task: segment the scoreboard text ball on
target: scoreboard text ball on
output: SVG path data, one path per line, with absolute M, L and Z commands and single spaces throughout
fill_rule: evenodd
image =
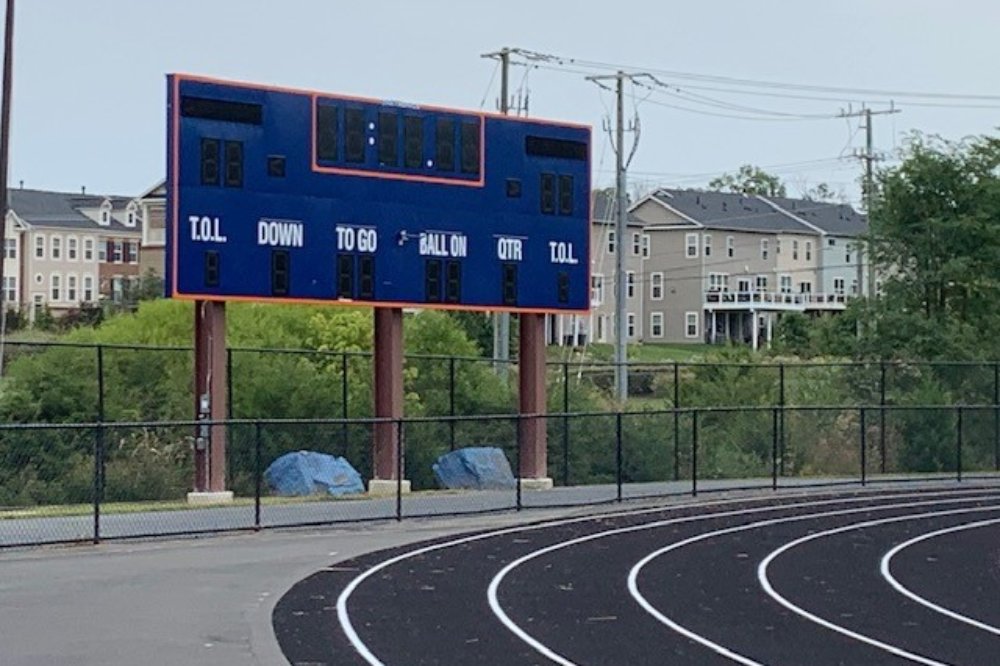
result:
M 409 306 L 537 312 L 580 312 L 589 308 L 590 129 L 582 126 L 334 95 L 172 75 L 168 77 L 168 157 L 167 292 L 171 297 L 205 300 L 332 302 L 390 307 Z

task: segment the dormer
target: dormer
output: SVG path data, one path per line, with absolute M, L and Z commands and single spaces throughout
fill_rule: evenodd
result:
M 126 209 L 125 225 L 134 229 L 141 220 L 139 205 L 137 200 L 131 200 Z
M 102 226 L 110 226 L 112 209 L 112 205 L 109 200 L 105 199 L 102 203 L 99 210 L 98 223 Z

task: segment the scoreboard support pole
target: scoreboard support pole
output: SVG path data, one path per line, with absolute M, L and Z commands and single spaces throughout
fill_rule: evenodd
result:
M 410 481 L 399 479 L 401 442 L 404 397 L 403 382 L 403 313 L 401 307 L 374 308 L 374 355 L 373 360 L 374 414 L 377 419 L 388 419 L 373 425 L 373 477 L 369 483 L 369 495 L 395 495 L 398 488 L 403 492 L 410 492 Z
M 519 421 L 519 477 L 522 488 L 535 490 L 552 489 L 553 481 L 547 474 L 547 425 L 545 343 L 545 315 L 522 313 L 520 317 L 519 354 L 519 409 L 521 417 Z
M 196 427 L 194 459 L 194 491 L 188 494 L 188 502 L 193 503 L 227 502 L 233 500 L 233 492 L 225 490 L 226 476 L 226 427 L 222 422 L 227 418 L 227 383 L 225 302 L 195 301 L 194 341 L 195 345 L 195 392 L 194 401 L 196 420 L 212 420 L 215 424 Z

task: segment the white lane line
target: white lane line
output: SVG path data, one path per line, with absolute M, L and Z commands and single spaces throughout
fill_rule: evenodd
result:
M 936 612 L 974 627 L 996 635 L 1000 635 L 1000 628 L 980 621 L 934 603 L 914 592 L 900 583 L 891 572 L 891 564 L 894 557 L 900 552 L 918 543 L 952 533 L 1000 524 L 1000 519 L 990 519 L 943 529 L 918 536 L 896 546 L 884 555 L 880 564 L 880 570 L 883 577 L 895 590 L 916 602 Z
M 529 553 L 511 562 L 498 572 L 491 581 L 487 591 L 489 604 L 494 614 L 503 625 L 525 643 L 549 659 L 564 666 L 571 665 L 571 661 L 560 655 L 530 634 L 509 617 L 499 601 L 499 587 L 510 572 L 531 560 L 562 549 L 611 536 L 660 528 L 678 524 L 693 523 L 711 519 L 777 511 L 788 507 L 775 507 L 771 506 L 702 515 L 688 516 L 609 530 L 557 543 Z M 654 610 L 640 595 L 637 600 L 645 609 L 677 632 L 711 649 L 721 655 L 749 666 L 760 666 L 758 663 L 734 652 L 671 621 Z M 983 499 L 996 499 L 995 494 L 911 503 L 899 503 L 865 507 L 817 514 L 821 516 L 848 514 L 879 510 L 971 501 Z M 857 500 L 825 500 L 821 501 L 796 503 L 793 508 L 807 508 L 837 504 L 855 504 Z M 630 571 L 629 588 L 635 598 L 638 591 Z M 890 496 L 894 499 L 902 497 L 928 497 L 923 493 Z M 746 529 L 746 525 L 721 531 L 725 532 Z M 803 517 L 787 517 L 788 520 L 809 518 L 815 514 L 808 514 Z M 696 537 L 678 543 L 683 544 L 696 541 L 702 537 Z M 666 552 L 674 547 L 670 546 L 661 552 Z M 785 519 L 777 519 L 766 523 L 776 522 Z
M 985 499 L 996 499 L 993 495 L 977 498 L 965 498 L 894 504 L 798 515 L 759 521 L 704 533 L 679 541 L 652 552 L 641 560 L 630 570 L 627 580 L 627 584 L 630 594 L 645 611 L 667 627 L 684 636 L 723 656 L 747 666 L 761 666 L 759 663 L 683 626 L 660 611 L 642 595 L 638 585 L 638 579 L 642 569 L 655 559 L 672 551 L 712 538 L 787 523 L 891 509 L 904 509 Z M 969 510 L 983 510 L 981 506 Z M 909 519 L 909 515 L 901 518 Z
M 906 650 L 836 624 L 810 612 L 790 601 L 774 589 L 768 577 L 768 566 L 780 555 L 800 545 L 813 540 L 845 532 L 879 526 L 891 523 L 967 513 L 990 511 L 1000 511 L 1000 506 L 969 508 L 909 515 L 862 522 L 838 528 L 815 533 L 792 541 L 775 550 L 762 560 L 758 567 L 758 579 L 765 592 L 776 601 L 789 610 L 814 623 L 858 641 L 868 644 L 900 657 L 929 666 L 948 666 L 944 663 Z
M 379 563 L 350 581 L 338 597 L 337 604 L 338 621 L 348 640 L 363 659 L 372 666 L 386 666 L 376 657 L 359 636 L 351 621 L 347 605 L 352 594 L 365 580 L 383 570 L 405 560 L 432 552 L 498 536 L 613 518 L 639 516 L 653 513 L 674 512 L 692 508 L 699 509 L 776 500 L 773 496 L 765 498 L 738 498 L 705 502 L 693 502 L 671 506 L 640 509 L 554 520 L 526 526 L 516 526 L 469 536 L 409 551 Z M 958 490 L 936 490 L 932 492 L 900 493 L 889 493 L 882 491 L 816 502 L 792 502 L 749 509 L 739 512 L 769 511 L 821 504 L 849 503 L 921 496 L 965 496 L 989 491 L 981 488 Z M 808 493 L 781 495 L 780 499 L 801 499 L 816 495 Z M 702 514 L 699 519 L 706 520 L 723 514 Z

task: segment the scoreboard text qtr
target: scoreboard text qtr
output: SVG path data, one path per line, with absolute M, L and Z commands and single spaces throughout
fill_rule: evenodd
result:
M 192 299 L 343 303 L 379 306 L 509 310 L 527 312 L 583 312 L 589 308 L 590 129 L 583 126 L 482 113 L 172 75 L 168 77 L 167 296 Z

